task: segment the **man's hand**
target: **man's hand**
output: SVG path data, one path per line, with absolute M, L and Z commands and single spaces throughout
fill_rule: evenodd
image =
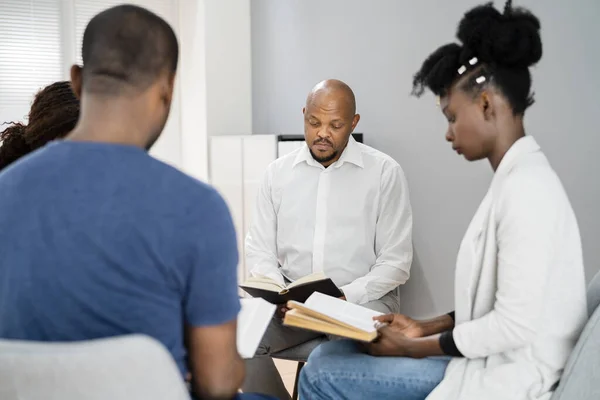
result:
M 401 314 L 385 314 L 387 315 L 377 316 L 373 318 L 375 321 L 386 324 L 391 328 L 401 333 L 408 338 L 416 338 L 423 337 L 424 333 L 422 328 L 419 322 Z
M 379 337 L 373 342 L 366 345 L 367 352 L 374 356 L 388 356 L 405 357 L 410 356 L 411 352 L 410 350 L 413 340 L 405 335 L 399 330 L 390 326 L 385 326 L 379 330 Z
M 286 313 L 286 312 L 290 310 L 287 306 L 286 304 L 279 304 L 277 306 L 275 314 L 276 318 L 283 319 Z

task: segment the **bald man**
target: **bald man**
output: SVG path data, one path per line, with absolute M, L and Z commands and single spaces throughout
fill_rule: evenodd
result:
M 359 121 L 354 94 L 348 85 L 338 80 L 326 80 L 316 85 L 309 93 L 303 113 L 306 145 L 274 162 L 268 167 L 258 196 L 254 222 L 246 239 L 246 261 L 252 275 L 269 277 L 281 283 L 293 281 L 316 272 L 323 272 L 343 291 L 345 300 L 384 313 L 399 313 L 399 300 L 397 288 L 408 280 L 412 258 L 412 216 L 406 179 L 399 163 L 381 152 L 355 141 L 351 135 Z M 254 358 L 246 362 L 247 374 L 243 390 L 270 394 L 282 399 L 290 398 L 270 357 L 276 353 L 306 342 L 316 345 L 327 337 L 312 332 L 285 327 L 281 320 L 287 308 L 280 304 L 277 314 L 271 323 Z

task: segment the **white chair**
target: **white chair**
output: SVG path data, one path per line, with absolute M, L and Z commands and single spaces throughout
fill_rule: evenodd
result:
M 179 371 L 169 352 L 157 341 L 149 337 L 141 335 L 125 336 L 81 342 L 62 342 L 58 343 L 0 340 L 0 399 L 6 400 L 189 400 L 190 397 Z

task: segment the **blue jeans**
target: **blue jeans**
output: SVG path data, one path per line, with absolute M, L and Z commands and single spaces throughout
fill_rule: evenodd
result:
M 242 393 L 237 395 L 234 399 L 235 400 L 276 400 L 276 399 L 270 396 L 260 394 L 246 393 Z
M 240 393 L 235 396 L 232 400 L 278 400 L 272 397 L 260 394 L 248 393 Z M 192 395 L 191 398 L 194 400 L 197 398 Z
M 299 398 L 312 400 L 333 399 L 424 400 L 442 380 L 447 366 L 450 360 L 446 358 L 436 358 L 416 359 L 397 357 L 374 357 L 364 353 L 359 344 L 345 340 L 340 340 L 322 344 L 312 352 L 306 365 L 302 370 L 299 385 Z

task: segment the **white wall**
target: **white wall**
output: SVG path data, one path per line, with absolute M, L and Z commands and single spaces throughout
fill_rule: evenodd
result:
M 250 31 L 250 0 L 204 0 L 206 17 L 204 21 L 206 32 L 206 70 L 207 78 L 206 91 L 207 95 L 208 135 L 245 134 L 250 134 L 252 129 L 252 104 L 251 46 Z
M 402 290 L 403 310 L 412 315 L 421 316 L 449 311 L 453 303 L 453 274 L 456 252 L 464 232 L 491 179 L 492 172 L 486 162 L 469 163 L 454 154 L 444 139 L 445 123 L 431 95 L 419 100 L 409 96 L 412 76 L 426 56 L 438 46 L 453 40 L 457 23 L 465 11 L 484 0 L 363 1 L 359 0 L 252 0 L 253 121 L 255 133 L 301 133 L 303 129 L 301 111 L 308 90 L 318 81 L 332 77 L 344 80 L 355 90 L 362 119 L 357 130 L 365 133 L 365 142 L 390 154 L 403 166 L 409 181 L 415 221 L 414 232 L 415 260 L 410 281 Z M 593 0 L 570 2 L 554 0 L 518 0 L 515 4 L 529 7 L 540 17 L 543 28 L 544 57 L 533 73 L 537 102 L 527 114 L 527 132 L 536 137 L 563 181 L 579 219 L 588 279 L 600 268 L 600 246 L 595 245 L 600 233 L 600 182 L 595 171 L 600 171 L 600 159 L 596 154 L 600 144 L 596 118 L 600 80 L 596 71 L 600 63 L 599 38 L 600 2 Z
M 179 17 L 180 33 L 179 37 L 180 49 L 179 72 L 181 111 L 181 145 L 182 168 L 185 172 L 200 180 L 208 181 L 208 137 L 207 124 L 208 114 L 207 110 L 206 87 L 207 80 L 206 71 L 206 44 L 204 24 L 205 17 L 204 1 L 188 1 L 180 0 Z

